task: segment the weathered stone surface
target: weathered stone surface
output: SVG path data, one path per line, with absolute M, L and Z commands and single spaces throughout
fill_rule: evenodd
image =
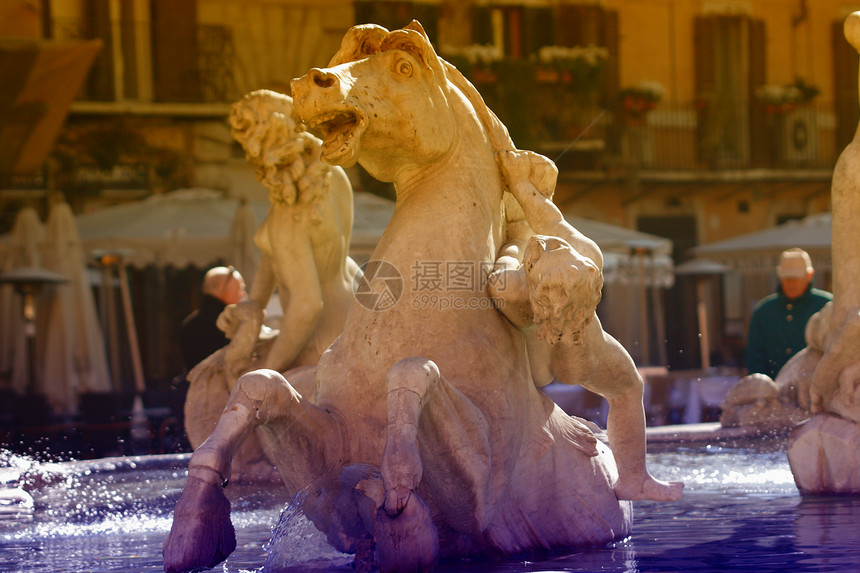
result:
M 726 428 L 747 427 L 763 429 L 774 428 L 787 428 L 808 417 L 807 412 L 796 405 L 796 399 L 785 398 L 778 384 L 763 374 L 751 374 L 741 379 L 730 389 L 721 405 L 720 424 Z M 779 376 L 778 380 L 789 366 L 788 363 Z
M 787 453 L 791 469 L 798 489 L 804 494 L 838 493 L 853 494 L 860 493 L 860 474 L 857 469 L 860 458 L 860 426 L 854 422 L 832 414 L 817 415 L 794 429 L 789 437 Z
M 834 300 L 810 320 L 806 334 L 812 360 L 807 366 L 815 365 L 812 375 L 804 377 L 796 385 L 798 402 L 816 416 L 792 431 L 788 450 L 789 460 L 799 489 L 805 493 L 860 493 L 860 397 L 857 392 L 860 379 L 860 286 L 857 281 L 860 271 L 860 253 L 857 249 L 857 238 L 860 234 L 860 179 L 856 176 L 860 166 L 860 137 L 856 137 L 840 155 L 833 173 L 831 199 L 833 216 L 832 241 Z M 846 19 L 844 29 L 846 39 L 860 52 L 860 12 L 855 12 Z
M 213 432 L 191 457 L 188 480 L 211 480 L 228 476 L 234 453 L 254 431 L 291 495 L 326 476 L 335 476 L 338 484 L 355 483 L 354 492 L 334 487 L 313 503 L 328 510 L 309 515 L 344 547 L 366 548 L 368 538 L 376 542 L 374 554 L 354 549 L 383 571 L 425 570 L 441 559 L 473 554 L 495 555 L 565 546 L 600 544 L 629 535 L 632 521 L 631 502 L 619 501 L 614 488 L 619 476 L 612 452 L 599 440 L 584 452 L 580 438 L 591 430 L 568 416 L 535 387 L 523 334 L 494 307 L 485 280 L 503 246 L 527 241 L 533 233 L 505 186 L 496 157 L 515 149 L 505 129 L 472 86 L 454 67 L 438 58 L 421 26 L 416 22 L 401 30 L 390 31 L 369 24 L 350 29 L 328 68 L 312 70 L 292 83 L 294 110 L 306 125 L 322 134 L 321 160 L 344 168 L 359 163 L 374 177 L 394 184 L 397 195 L 395 211 L 360 281 L 340 336 L 321 355 L 315 368 L 270 365 L 240 376 Z M 219 547 L 218 539 L 190 540 L 179 533 L 206 509 L 192 506 L 176 516 L 165 549 L 175 571 L 208 565 L 222 553 L 188 551 L 185 545 L 197 542 L 202 548 Z M 318 264 L 273 267 L 279 280 L 299 276 L 305 288 L 288 290 L 301 310 L 318 311 L 307 291 L 314 283 L 293 269 L 331 270 Z M 282 241 L 272 242 L 272 256 L 288 263 L 299 249 Z M 294 325 L 305 326 L 306 313 L 284 319 L 281 337 Z M 228 359 L 221 368 L 243 371 L 247 363 Z M 279 188 L 279 172 L 263 169 L 263 177 Z M 327 214 L 308 209 L 301 212 L 310 223 L 317 214 L 325 225 Z M 286 232 L 296 223 L 285 217 L 275 229 Z M 303 177 L 293 178 L 301 206 Z M 339 269 L 341 259 L 321 257 Z M 290 185 L 283 185 L 281 196 L 289 195 Z

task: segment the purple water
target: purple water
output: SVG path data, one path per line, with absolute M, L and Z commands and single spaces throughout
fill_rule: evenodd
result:
M 466 562 L 440 565 L 440 572 L 671 572 L 786 572 L 860 571 L 860 497 L 801 498 L 795 487 L 780 440 L 767 440 L 737 445 L 665 446 L 647 456 L 652 472 L 662 478 L 686 481 L 685 499 L 677 503 L 636 502 L 633 535 L 606 547 L 524 556 L 500 561 Z M 76 572 L 162 572 L 161 546 L 170 526 L 172 510 L 184 484 L 187 456 L 155 456 L 57 464 L 38 464 L 26 458 L 0 452 L 0 572 L 56 573 Z M 231 499 L 238 543 L 236 552 L 214 571 L 229 573 L 289 571 L 351 571 L 349 560 L 328 547 L 317 532 L 293 519 L 284 535 L 265 549 L 285 501 L 279 489 L 230 486 L 227 491 Z M 32 495 L 32 504 L 16 489 L 16 477 L 23 472 L 31 481 L 22 488 Z M 33 482 L 41 475 L 48 484 Z

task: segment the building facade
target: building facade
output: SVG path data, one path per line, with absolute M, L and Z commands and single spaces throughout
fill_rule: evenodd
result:
M 842 36 L 842 22 L 860 4 L 838 0 L 312 0 L 9 0 L 0 6 L 0 40 L 20 37 L 57 41 L 99 38 L 103 45 L 42 170 L 33 174 L 0 173 L 0 203 L 5 231 L 17 206 L 43 198 L 47 191 L 62 191 L 78 212 L 194 184 L 240 195 L 262 194 L 225 122 L 231 103 L 249 91 L 265 88 L 288 92 L 290 79 L 327 62 L 351 24 L 372 22 L 394 29 L 418 18 L 441 55 L 457 65 L 473 82 L 509 128 L 518 146 L 538 150 L 556 161 L 561 172 L 555 201 L 567 212 L 673 239 L 676 265 L 691 257 L 689 248 L 829 210 L 830 174 L 838 154 L 853 136 L 858 120 L 858 56 Z M 712 337 L 740 347 L 749 309 L 760 292 L 714 288 Z M 695 332 L 681 326 L 679 332 L 667 332 L 670 362 L 681 368 L 696 365 Z M 677 293 L 666 302 L 667 314 L 692 309 L 691 290 L 679 280 Z M 819 286 L 827 288 L 828 261 L 820 261 Z M 380 189 L 356 172 L 355 184 Z

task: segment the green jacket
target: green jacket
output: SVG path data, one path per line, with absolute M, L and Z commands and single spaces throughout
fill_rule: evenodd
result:
M 753 310 L 750 323 L 746 351 L 747 366 L 749 373 L 763 373 L 774 379 L 779 371 L 792 356 L 806 346 L 805 335 L 805 327 L 810 317 L 817 312 L 828 302 L 832 300 L 832 294 L 814 288 L 810 285 L 806 292 L 796 299 L 787 299 L 780 286 L 776 292 L 759 301 Z

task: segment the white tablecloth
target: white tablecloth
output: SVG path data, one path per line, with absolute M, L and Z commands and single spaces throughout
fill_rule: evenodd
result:
M 710 376 L 678 380 L 677 384 L 686 389 L 686 404 L 684 418 L 684 423 L 698 423 L 702 421 L 702 411 L 703 407 L 717 408 L 721 405 L 729 389 L 739 380 L 739 376 Z

